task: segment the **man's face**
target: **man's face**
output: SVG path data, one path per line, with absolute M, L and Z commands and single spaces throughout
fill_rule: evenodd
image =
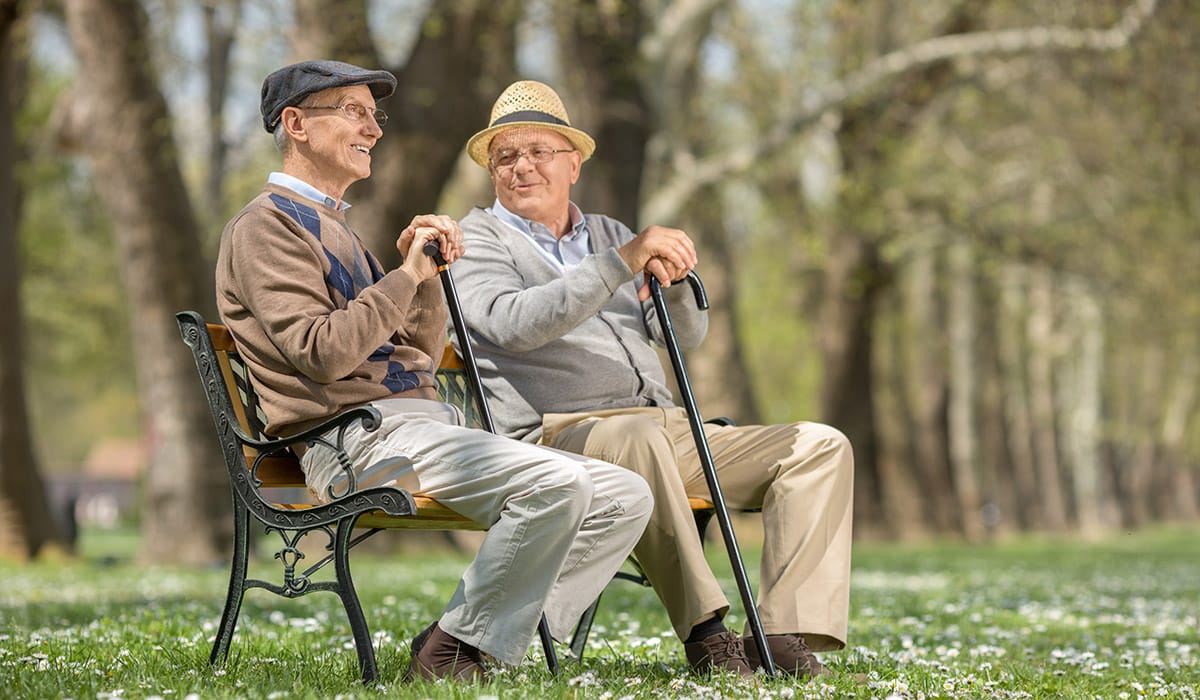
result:
M 332 191 L 340 192 L 354 182 L 369 177 L 371 173 L 371 150 L 383 132 L 372 115 L 377 106 L 368 86 L 358 85 L 327 90 L 309 96 L 299 110 L 303 113 L 307 144 L 307 156 L 312 167 Z
M 497 197 L 505 208 L 518 215 L 554 228 L 567 214 L 571 185 L 578 180 L 582 157 L 568 139 L 555 131 L 533 127 L 515 127 L 504 131 L 493 138 L 489 148 L 490 170 Z M 547 158 L 545 162 L 534 162 L 539 156 Z

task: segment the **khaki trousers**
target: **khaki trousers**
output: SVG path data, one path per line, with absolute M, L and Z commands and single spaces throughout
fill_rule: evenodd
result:
M 843 648 L 847 638 L 851 544 L 853 457 L 848 440 L 838 430 L 817 422 L 764 426 L 704 426 L 727 505 L 731 510 L 762 508 L 764 544 L 758 588 L 759 611 L 766 634 L 800 633 L 814 651 Z M 694 624 L 715 611 L 724 612 L 730 606 L 705 558 L 687 497 L 711 499 L 684 408 L 672 407 L 609 410 L 574 414 L 546 414 L 541 443 L 623 466 L 645 478 L 655 498 L 649 525 L 633 551 L 667 610 L 677 635 L 685 640 Z

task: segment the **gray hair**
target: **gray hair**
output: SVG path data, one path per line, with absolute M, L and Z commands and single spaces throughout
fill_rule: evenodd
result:
M 280 152 L 285 154 L 289 139 L 281 119 L 281 121 L 276 124 L 272 132 L 275 144 Z

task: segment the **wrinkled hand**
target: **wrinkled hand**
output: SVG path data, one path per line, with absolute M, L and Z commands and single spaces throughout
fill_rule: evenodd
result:
M 461 257 L 464 251 L 463 242 L 463 235 L 456 221 L 447 215 L 422 214 L 415 216 L 410 224 L 401 232 L 396 245 L 404 259 L 402 267 L 421 282 L 430 279 L 438 275 L 437 264 L 422 251 L 425 243 L 431 240 L 438 241 L 441 253 L 448 265 Z
M 657 279 L 664 288 L 669 287 L 672 282 L 681 279 L 696 266 L 698 260 L 694 244 L 688 235 L 682 230 L 658 226 L 649 226 L 630 242 L 617 250 L 634 273 L 643 272 Z M 643 284 L 638 293 L 639 300 L 645 301 L 650 295 L 648 281 Z

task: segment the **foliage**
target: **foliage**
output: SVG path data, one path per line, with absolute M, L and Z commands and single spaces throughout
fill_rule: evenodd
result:
M 957 292 L 947 280 L 947 249 L 967 242 L 976 270 L 979 395 L 969 399 L 981 443 L 997 448 L 967 466 L 992 484 L 1011 484 L 1008 472 L 1038 466 L 1068 487 L 1084 464 L 1054 461 L 1054 448 L 1021 465 L 1012 447 L 1028 437 L 1000 428 L 1034 383 L 1024 377 L 1036 355 L 1054 365 L 1042 384 L 1059 386 L 1059 400 L 1030 430 L 1061 434 L 1071 418 L 1079 294 L 1102 307 L 1103 360 L 1096 372 L 1103 399 L 1094 427 L 1112 524 L 1196 515 L 1195 497 L 1183 511 L 1147 503 L 1190 492 L 1170 479 L 1195 468 L 1200 441 L 1200 401 L 1183 388 L 1195 383 L 1200 249 L 1193 241 L 1199 203 L 1193 170 L 1200 130 L 1190 95 L 1197 95 L 1200 11 L 1192 4 L 1162 0 L 1128 46 L 1112 51 L 1025 51 L 965 54 L 885 76 L 860 93 L 822 103 L 822 96 L 885 53 L 903 62 L 906 49 L 967 31 L 1110 27 L 1128 9 L 1155 5 L 1141 0 L 1078 0 L 1066 3 L 861 2 L 550 2 L 520 4 L 520 62 L 527 77 L 548 78 L 561 89 L 577 121 L 646 129 L 646 158 L 623 153 L 613 164 L 617 182 L 640 179 L 643 208 L 696 175 L 691 195 L 678 199 L 666 224 L 722 239 L 700 271 L 726 265 L 734 279 L 712 302 L 733 307 L 761 415 L 769 421 L 819 418 L 818 394 L 851 397 L 847 414 L 877 418 L 904 439 L 881 438 L 881 455 L 865 447 L 888 428 L 862 428 L 859 493 L 869 493 L 871 470 L 888 463 L 914 493 L 953 488 L 949 471 L 928 468 L 947 445 L 913 445 L 921 438 L 947 443 L 942 398 L 949 393 L 946 317 Z M 375 179 L 351 191 L 358 231 L 384 235 L 404 207 L 427 207 L 437 194 L 456 216 L 472 198 L 474 166 L 442 192 L 437 160 L 448 170 L 461 141 L 423 129 L 454 121 L 463 135 L 480 123 L 487 109 L 457 99 L 494 93 L 508 74 L 508 16 L 473 27 L 432 15 L 427 25 L 415 19 L 436 3 L 360 3 L 329 13 L 339 3 L 241 0 L 206 4 L 241 14 L 220 126 L 230 150 L 216 207 L 202 207 L 204 255 L 213 256 L 221 224 L 257 191 L 278 157 L 253 115 L 259 79 L 289 54 L 320 45 L 325 32 L 374 45 L 394 68 L 413 61 L 413 77 L 387 107 L 399 114 L 377 154 Z M 94 440 L 139 433 L 128 316 L 112 252 L 114 223 L 101 214 L 88 170 L 49 144 L 50 108 L 68 79 L 52 66 L 37 65 L 19 123 L 30 153 L 20 172 L 28 197 L 22 229 L 31 405 L 37 448 L 52 472 L 78 463 Z M 209 170 L 203 89 L 206 50 L 195 2 L 147 0 L 160 84 L 171 100 L 192 202 L 201 204 Z M 1053 305 L 1034 310 L 1026 288 L 1015 289 L 1022 315 L 1045 312 L 1051 326 L 1047 339 L 1018 338 L 1008 370 L 996 371 L 985 346 L 1024 322 L 996 310 L 1014 274 L 1048 275 Z M 824 337 L 846 331 L 824 311 L 875 293 L 868 346 L 887 361 L 841 373 Z M 858 237 L 877 254 L 842 285 L 831 285 L 845 240 Z M 569 18 L 605 17 L 593 40 L 571 40 Z M 630 64 L 582 60 L 608 36 Z M 416 199 L 382 175 L 393 167 L 412 176 Z M 617 140 L 608 138 L 585 173 L 595 179 Z M 878 376 L 874 385 L 829 387 L 831 377 Z M 715 171 L 706 166 L 737 150 L 758 154 Z M 433 40 L 457 32 L 469 41 L 439 50 Z M 627 67 L 641 77 L 641 87 L 617 79 Z M 443 59 L 420 58 L 424 38 Z M 733 363 L 721 363 L 725 378 L 742 376 Z M 725 384 L 709 380 L 697 390 L 721 392 Z M 468 3 L 445 5 L 486 19 Z M 574 50 L 551 51 L 556 35 Z M 431 101 L 453 114 L 425 112 Z M 892 508 L 916 521 L 918 509 Z
M 333 595 L 319 595 L 275 605 L 264 592 L 249 593 L 229 664 L 214 671 L 206 663 L 225 585 L 224 570 L 137 567 L 125 559 L 136 543 L 91 532 L 83 541 L 84 560 L 66 566 L 41 564 L 20 569 L 0 568 L 7 587 L 0 593 L 0 683 L 18 697 L 228 697 L 651 698 L 655 697 L 806 698 L 1150 697 L 1195 698 L 1200 694 L 1200 627 L 1195 604 L 1200 598 L 1200 571 L 1193 556 L 1196 530 L 1156 530 L 1093 543 L 1056 539 L 1023 539 L 971 547 L 959 544 L 859 545 L 854 554 L 850 648 L 823 656 L 835 675 L 818 681 L 709 679 L 687 676 L 681 650 L 652 591 L 617 582 L 606 594 L 583 664 L 566 663 L 560 676 L 551 678 L 535 655 L 481 687 L 401 682 L 409 638 L 437 615 L 466 562 L 460 555 L 423 554 L 419 563 L 369 557 L 357 557 L 355 575 L 375 637 L 383 679 L 375 688 L 360 687 L 348 626 Z M 734 588 L 722 555 L 709 550 L 731 596 Z
M 25 308 L 28 368 L 33 429 L 40 456 L 50 472 L 70 470 L 81 462 L 92 443 L 102 437 L 126 437 L 136 435 L 140 428 L 139 408 L 134 389 L 133 359 L 129 351 L 129 328 L 123 289 L 120 284 L 112 227 L 96 195 L 87 167 L 56 151 L 48 125 L 52 104 L 62 94 L 65 79 L 46 66 L 36 67 L 44 79 L 31 82 L 29 98 L 22 106 L 19 126 L 31 156 L 21 165 L 19 176 L 26 193 L 20 232 L 24 270 L 22 296 Z

